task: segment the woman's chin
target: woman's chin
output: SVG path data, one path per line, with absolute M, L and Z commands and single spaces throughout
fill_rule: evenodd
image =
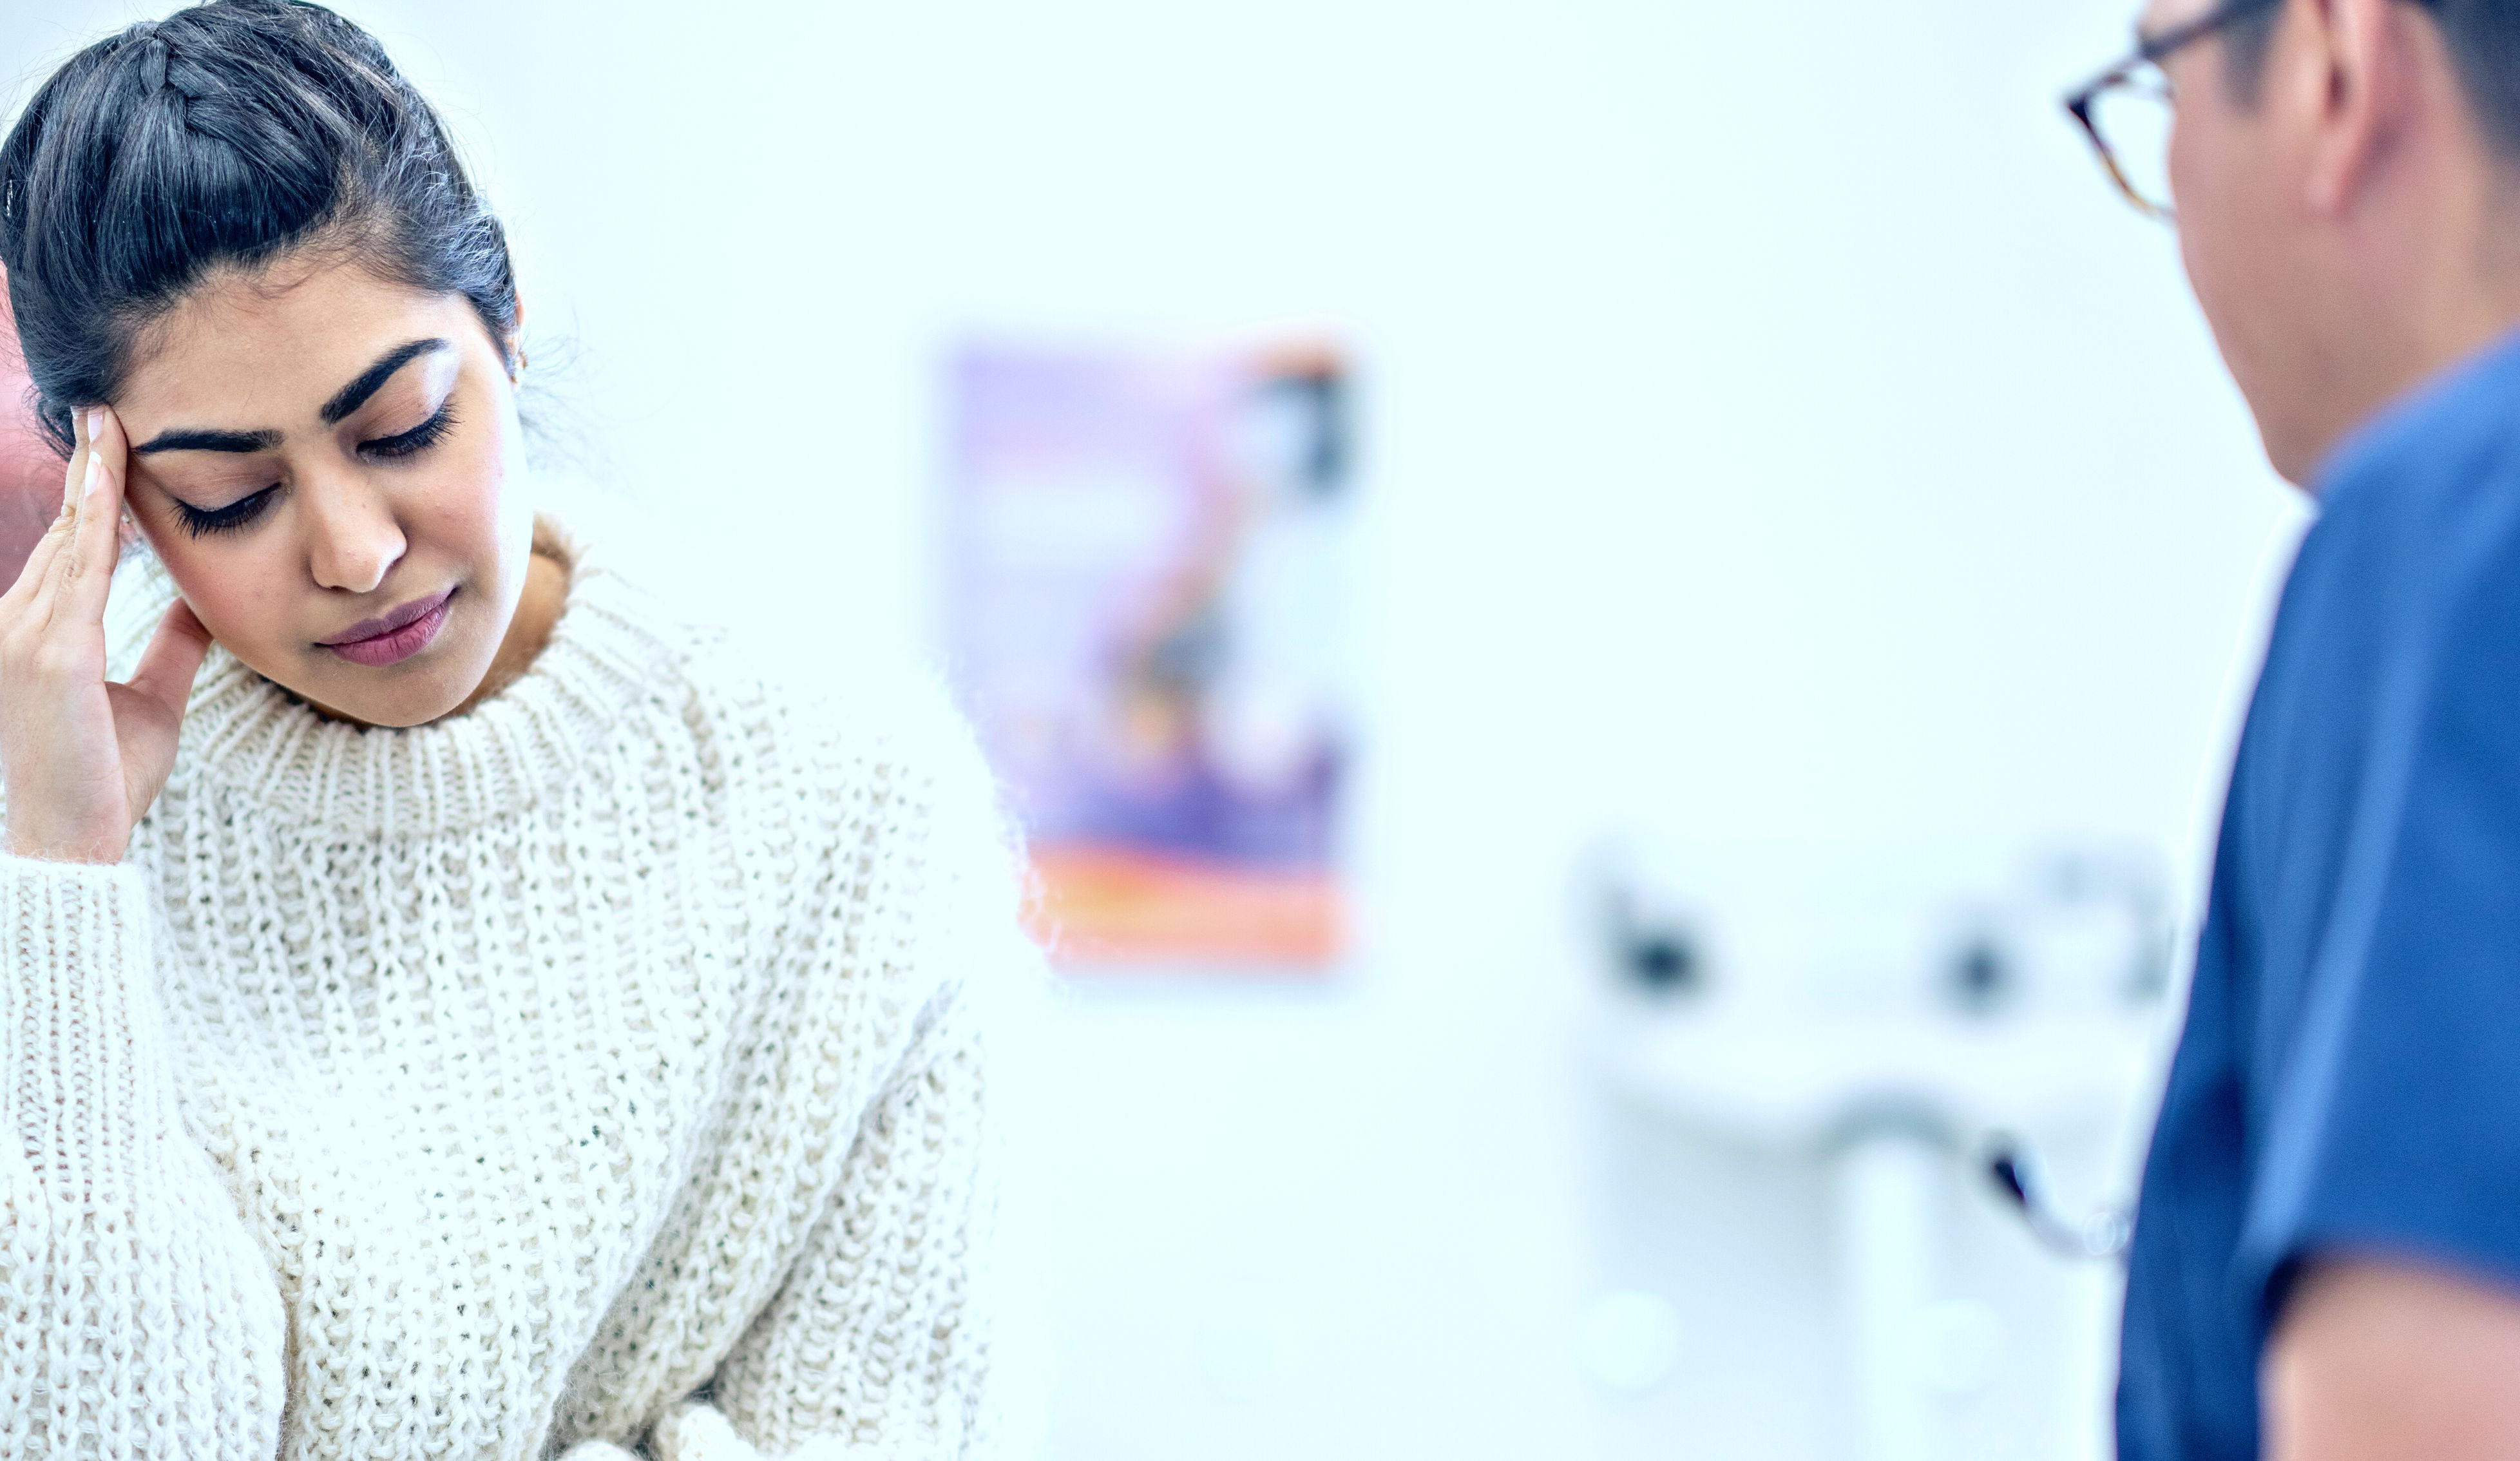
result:
M 249 667 L 330 716 L 381 728 L 409 728 L 442 718 L 461 708 L 487 672 L 497 646 L 460 646 L 442 642 L 407 659 L 384 665 L 361 664 L 328 650 L 315 650 L 316 663 L 290 666 L 295 673 L 276 673 L 240 656 Z

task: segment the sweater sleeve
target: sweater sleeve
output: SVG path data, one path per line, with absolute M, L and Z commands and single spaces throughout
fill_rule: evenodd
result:
M 137 870 L 0 857 L 0 1107 L 12 1138 L 0 1154 L 0 1456 L 200 1457 L 266 1461 L 277 1453 L 285 1396 L 283 1306 L 276 1280 L 207 1155 L 183 1127 L 153 973 L 153 910 Z
M 982 1294 L 994 1209 L 994 1135 L 985 1127 L 982 1030 L 974 998 L 958 983 L 935 998 L 903 1065 L 866 1117 L 845 1164 L 839 1187 L 779 1292 L 717 1370 L 709 1398 L 684 1401 L 658 1421 L 651 1443 L 660 1461 L 929 1461 L 988 1454 L 988 1298 Z

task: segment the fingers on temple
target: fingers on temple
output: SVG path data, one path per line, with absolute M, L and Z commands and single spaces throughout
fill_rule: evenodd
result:
M 86 454 L 86 464 L 73 490 L 79 499 L 71 542 L 65 546 L 65 596 L 55 609 L 89 621 L 101 617 L 118 553 L 122 479 L 121 441 L 110 409 L 99 407 L 94 414 L 102 429 L 93 431 Z
M 91 425 L 96 413 L 92 410 L 83 410 L 73 414 L 73 444 L 66 464 L 64 491 L 57 520 L 65 523 L 74 518 L 93 436 Z
M 54 521 L 30 552 L 15 583 L 0 598 L 0 609 L 24 604 L 54 581 L 63 546 L 74 536 L 83 475 L 87 468 L 89 436 L 87 412 L 78 412 L 73 415 L 73 447 L 66 464 L 64 494 Z

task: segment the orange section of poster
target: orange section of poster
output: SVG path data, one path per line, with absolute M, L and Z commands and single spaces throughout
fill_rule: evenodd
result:
M 1240 866 L 1110 847 L 1066 846 L 1035 849 L 1033 860 L 1035 886 L 1029 923 L 1062 967 L 1087 971 L 1222 967 L 1319 972 L 1333 964 L 1344 949 L 1347 920 L 1343 894 L 1332 875 L 1317 872 L 1271 873 Z

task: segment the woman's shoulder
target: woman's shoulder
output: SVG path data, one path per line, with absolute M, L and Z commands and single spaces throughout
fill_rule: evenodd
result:
M 916 983 L 984 979 L 985 970 L 1031 970 L 1034 957 L 1020 931 L 1022 842 L 968 719 L 959 711 L 941 674 L 880 645 L 823 636 L 807 647 L 643 579 L 633 569 L 603 565 L 600 548 L 588 555 L 587 602 L 638 616 L 659 643 L 673 646 L 675 688 L 696 766 L 729 813 L 747 823 L 741 841 L 749 855 L 777 847 L 819 873 L 776 882 L 803 897 L 772 912 L 774 919 L 848 919 L 865 948 L 898 937 L 916 945 L 921 956 L 877 961 Z
M 656 646 L 669 666 L 681 720 L 713 775 L 733 791 L 768 795 L 802 810 L 912 825 L 902 828 L 1002 845 L 1012 842 L 995 780 L 941 673 L 901 649 L 848 633 L 794 634 L 663 582 L 652 564 L 611 553 L 597 539 L 578 547 L 580 576 L 560 633 L 569 634 L 568 616 L 583 614 L 630 626 Z

